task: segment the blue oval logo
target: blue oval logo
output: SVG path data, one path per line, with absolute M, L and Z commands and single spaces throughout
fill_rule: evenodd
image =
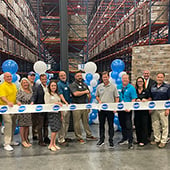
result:
M 124 104 L 120 103 L 117 105 L 118 110 L 119 109 L 120 110 L 124 108 Z
M 134 103 L 133 105 L 134 109 L 138 109 L 140 106 L 140 104 L 138 103 Z
M 2 106 L 0 110 L 1 113 L 3 113 L 7 112 L 8 109 L 7 106 Z
M 149 108 L 153 109 L 155 106 L 155 102 L 150 102 L 149 104 Z
M 108 104 L 103 104 L 102 107 L 102 109 L 106 110 L 107 108 L 108 110 Z
M 38 105 L 37 107 L 36 105 L 36 111 L 42 111 L 43 110 L 43 106 L 42 105 Z
M 70 108 L 70 110 L 75 110 L 76 109 L 76 105 L 71 105 Z
M 56 111 L 57 111 L 61 108 L 60 107 L 59 105 L 55 105 L 54 107 L 53 105 L 53 110 Z
M 168 102 L 165 102 L 165 108 L 170 108 L 170 101 L 166 101 Z
M 86 107 L 87 109 L 91 109 L 92 107 L 92 105 L 91 104 L 87 104 Z
M 18 108 L 18 112 L 24 112 L 26 110 L 26 106 L 21 106 Z

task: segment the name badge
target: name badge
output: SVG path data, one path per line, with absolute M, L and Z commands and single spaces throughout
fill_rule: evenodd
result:
M 82 86 L 78 86 L 78 88 L 82 88 Z
M 65 86 L 64 90 L 68 90 L 67 86 L 66 88 Z
M 54 99 L 54 96 L 51 96 L 51 99 Z

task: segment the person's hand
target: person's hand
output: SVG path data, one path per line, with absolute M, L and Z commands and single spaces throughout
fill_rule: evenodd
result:
M 125 109 L 125 112 L 130 112 L 132 110 Z
M 62 107 L 62 103 L 61 102 L 57 102 L 54 104 L 57 104 Z
M 17 105 L 20 106 L 21 106 L 21 102 L 17 102 Z
M 97 103 L 102 104 L 102 102 L 100 101 Z
M 30 105 L 33 105 L 34 103 L 35 102 L 31 102 Z
M 68 106 L 68 102 L 65 102 L 66 106 Z
M 141 100 L 140 99 L 136 99 L 136 102 L 141 102 Z
M 84 90 L 85 94 L 89 94 L 90 93 L 89 90 L 85 90 L 85 92 Z
M 148 101 L 148 100 L 144 98 L 143 97 L 142 102 L 144 102 Z
M 12 102 L 8 102 L 7 104 L 9 107 L 13 107 L 13 103 Z
M 166 109 L 165 112 L 165 116 L 168 116 L 169 114 L 169 109 Z

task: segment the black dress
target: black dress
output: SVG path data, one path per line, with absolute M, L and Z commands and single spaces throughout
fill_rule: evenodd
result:
M 136 131 L 137 141 L 138 143 L 142 143 L 147 144 L 148 142 L 148 117 L 149 111 L 147 110 L 135 110 L 134 113 L 135 111 L 135 116 L 134 120 Z M 142 99 L 141 100 L 145 98 L 146 99 L 150 98 L 150 94 L 149 90 L 145 89 L 139 94 L 138 90 L 136 90 L 138 97 L 138 99 Z

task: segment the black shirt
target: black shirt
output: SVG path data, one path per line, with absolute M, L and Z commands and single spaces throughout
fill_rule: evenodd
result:
M 72 103 L 82 104 L 87 103 L 88 103 L 88 96 L 89 95 L 85 94 L 81 96 L 74 96 L 74 94 L 73 93 L 77 91 L 82 91 L 89 90 L 87 85 L 86 84 L 82 82 L 74 81 L 70 86 L 70 90 L 72 94 Z
M 136 98 L 142 100 L 143 98 L 148 99 L 150 96 L 151 98 L 150 93 L 148 89 L 143 89 L 143 91 L 139 94 L 138 90 L 136 88 L 137 95 L 138 97 Z

